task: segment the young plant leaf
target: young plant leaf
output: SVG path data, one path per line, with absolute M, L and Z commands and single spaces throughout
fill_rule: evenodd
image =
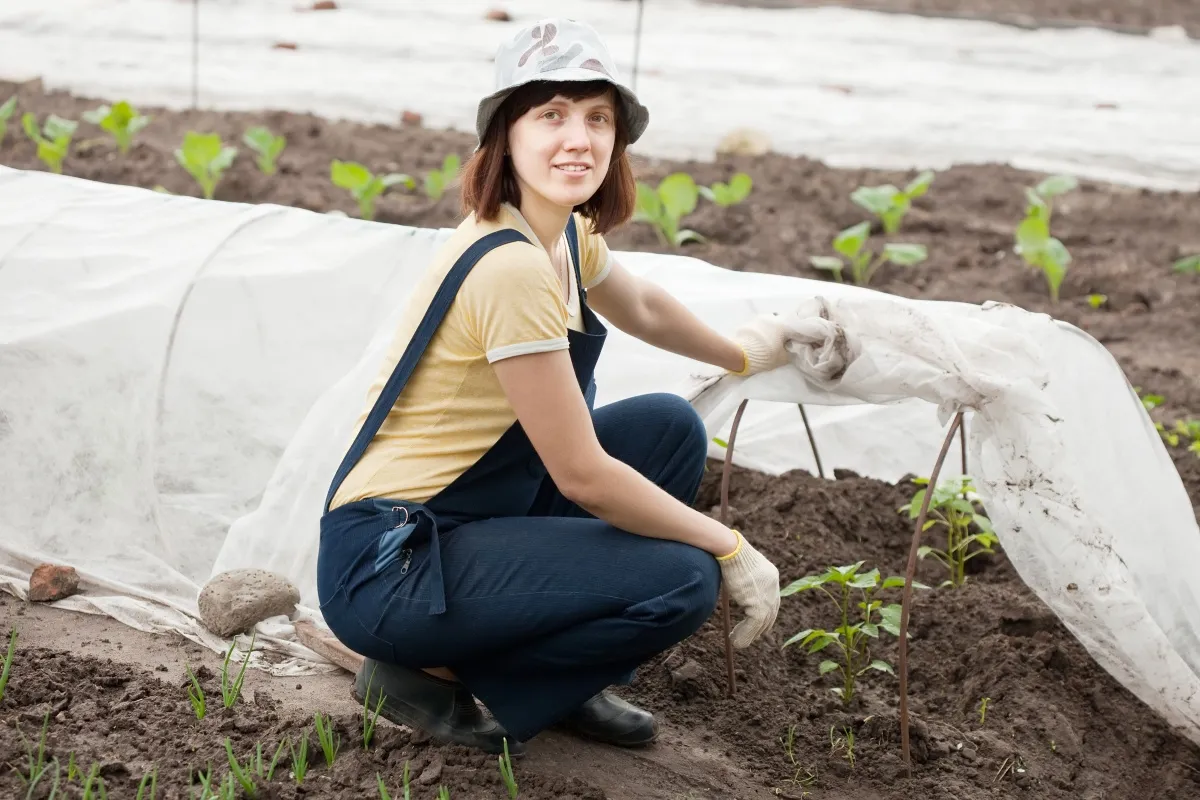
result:
M 1184 273 L 1200 274 L 1200 254 L 1196 254 L 1179 259 L 1175 262 L 1172 267 L 1175 272 Z M 2 141 L 3 134 L 2 121 L 0 119 L 0 141 Z
M 855 258 L 862 249 L 869 235 L 871 223 L 863 222 L 840 231 L 835 238 L 833 244 L 835 251 L 849 258 Z
M 698 198 L 698 190 L 693 178 L 685 173 L 675 173 L 665 177 L 658 187 L 658 192 L 665 212 L 671 217 L 677 220 L 695 211 Z
M 837 662 L 830 660 L 826 660 L 821 662 L 818 668 L 819 672 L 822 676 L 838 669 L 840 666 Z
M 900 266 L 912 266 L 927 259 L 927 251 L 925 245 L 896 243 L 885 245 L 883 252 L 885 259 Z
M 127 101 L 120 101 L 111 106 L 103 105 L 92 111 L 83 113 L 84 120 L 98 126 L 113 136 L 120 153 L 127 154 L 132 144 L 133 137 L 149 124 L 151 118 L 139 114 Z
M 281 135 L 277 136 L 264 126 L 256 126 L 247 130 L 243 136 L 243 142 L 252 150 L 258 154 L 256 164 L 261 172 L 266 175 L 274 175 L 277 170 L 277 160 L 286 146 L 286 138 Z
M 1077 179 L 1071 176 L 1063 175 L 1057 175 L 1045 179 L 1038 184 L 1035 190 L 1038 195 L 1044 198 L 1050 198 L 1061 195 L 1073 190 L 1078 187 L 1078 183 Z
M 868 667 L 870 669 L 883 672 L 890 674 L 895 674 L 892 666 L 888 663 L 877 658 L 876 660 L 872 660 Z
M 216 188 L 223 174 L 232 164 L 238 152 L 237 147 L 223 146 L 219 133 L 203 134 L 189 130 L 185 135 L 183 145 L 175 151 L 176 161 L 200 184 L 205 199 L 212 199 Z
M 911 181 L 906 186 L 903 193 L 912 200 L 926 194 L 935 176 L 933 171 L 926 170 L 921 172 Z
M 14 95 L 4 103 L 0 105 L 0 145 L 2 145 L 6 136 L 8 123 L 15 111 L 18 96 Z

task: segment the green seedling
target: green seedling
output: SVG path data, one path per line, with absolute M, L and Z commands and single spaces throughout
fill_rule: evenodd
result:
M 945 550 L 922 545 L 917 552 L 920 559 L 931 556 L 947 569 L 949 577 L 941 586 L 960 587 L 967 582 L 966 562 L 984 553 L 993 553 L 998 540 L 990 520 L 983 514 L 977 512 L 973 503 L 964 496 L 975 490 L 970 476 L 945 479 L 933 490 L 923 531 L 927 531 L 938 525 L 945 527 L 946 539 Z M 897 510 L 912 519 L 917 519 L 928 485 L 928 479 L 918 477 L 913 482 L 924 487 L 916 491 L 911 501 Z
M 503 738 L 503 755 L 498 757 L 499 769 L 501 776 L 508 793 L 510 800 L 515 800 L 518 795 L 518 786 L 513 773 L 512 764 L 507 742 L 507 738 Z
M 307 731 L 301 739 L 298 747 L 293 746 L 289 739 L 288 746 L 291 758 L 291 773 L 297 785 L 303 784 L 308 768 L 308 743 L 309 741 Z
M 17 99 L 16 94 L 0 106 L 0 145 L 2 145 L 6 135 L 8 123 L 16 109 Z
M 8 682 L 11 674 L 11 669 L 15 654 L 18 635 L 16 629 L 12 628 L 10 632 L 8 648 L 0 673 L 0 701 L 3 700 Z
M 189 684 L 187 688 L 189 701 L 198 720 L 203 720 L 206 714 L 206 695 L 200 683 L 188 665 L 185 668 L 186 674 L 189 680 Z
M 445 785 L 440 785 L 438 792 L 437 800 L 451 800 L 451 796 L 450 791 Z
M 77 122 L 64 119 L 53 114 L 49 115 L 41 130 L 37 126 L 36 116 L 31 112 L 26 112 L 22 117 L 22 123 L 25 134 L 37 145 L 37 157 L 47 165 L 54 174 L 62 174 L 62 163 L 69 151 L 72 138 L 77 128 Z
M 1108 299 L 1107 295 L 1098 293 L 1088 295 L 1087 301 L 1091 308 L 1098 309 L 1106 303 Z
M 813 770 L 802 767 L 795 757 L 795 735 L 797 726 L 793 724 L 788 727 L 786 737 L 781 737 L 780 741 L 783 745 L 785 753 L 790 764 L 794 769 L 793 777 L 784 781 L 795 785 L 803 787 L 801 796 L 805 798 L 808 794 L 806 790 L 816 782 L 817 776 Z M 805 777 L 800 777 L 803 771 Z
M 724 207 L 735 205 L 744 201 L 749 195 L 753 185 L 751 177 L 747 174 L 739 172 L 734 175 L 728 183 L 717 182 L 710 186 L 702 186 L 698 187 L 699 194 L 719 206 Z
M 231 645 L 225 656 L 222 668 L 221 679 L 221 688 L 224 707 L 228 709 L 234 705 L 240 696 L 247 668 L 253 651 L 256 634 L 253 630 L 250 643 L 237 678 L 231 681 L 229 677 L 229 666 L 235 647 Z
M 27 769 L 24 774 L 18 769 L 13 768 L 19 778 L 28 789 L 27 796 L 31 796 L 36 785 L 47 771 L 49 763 L 46 759 L 46 738 L 49 721 L 49 712 L 45 713 L 38 744 L 36 750 L 29 745 L 19 727 L 16 731 L 26 750 L 27 762 Z M 56 775 L 55 782 L 57 786 L 58 764 L 57 759 L 53 759 Z
M 840 231 L 833 241 L 833 249 L 842 256 L 810 256 L 810 264 L 817 269 L 832 272 L 836 282 L 843 282 L 843 272 L 848 264 L 853 283 L 860 286 L 868 285 L 879 267 L 888 262 L 901 266 L 912 266 L 928 258 L 925 246 L 917 244 L 889 243 L 885 245 L 881 253 L 877 255 L 866 244 L 870 234 L 870 223 L 864 222 Z
M 368 750 L 381 709 L 387 696 L 380 690 L 378 698 L 373 711 L 370 706 L 371 690 L 374 674 L 373 668 L 363 702 L 363 728 L 362 741 L 364 750 Z
M 314 717 L 314 722 L 317 735 L 327 766 L 332 767 L 340 746 L 340 737 L 334 730 L 330 717 L 317 712 Z
M 255 775 L 268 782 L 272 779 L 284 750 L 290 746 L 290 740 L 285 738 L 278 746 L 270 762 L 264 762 L 262 742 L 258 743 L 249 763 Z
M 1079 183 L 1073 177 L 1060 175 L 1048 178 L 1032 189 L 1026 189 L 1027 204 L 1024 218 L 1015 230 L 1015 251 L 1029 265 L 1042 271 L 1047 282 L 1052 303 L 1058 303 L 1059 290 L 1071 261 L 1070 253 L 1062 242 L 1050 234 L 1052 212 L 1051 201 L 1055 197 L 1075 189 Z
M 402 796 L 403 800 L 411 800 L 410 775 L 410 761 L 405 761 L 402 780 Z M 380 800 L 391 800 L 391 796 L 381 775 L 377 772 L 377 782 Z
M 72 782 L 81 776 L 76 760 L 75 753 L 72 751 L 69 755 L 67 774 L 67 779 L 68 783 Z
M 1139 398 L 1146 410 L 1150 411 L 1157 407 L 1162 405 L 1165 401 L 1165 397 L 1158 394 L 1150 394 L 1142 395 L 1142 387 L 1134 387 L 1134 392 Z
M 107 795 L 105 783 L 99 773 L 100 767 L 99 763 L 94 762 L 83 784 L 82 791 L 82 800 L 107 800 Z
M 267 128 L 263 126 L 256 126 L 247 130 L 243 135 L 243 143 L 257 154 L 256 164 L 261 172 L 266 175 L 274 175 L 277 170 L 277 159 L 286 146 L 286 139 L 283 135 L 276 136 Z
M 206 199 L 212 199 L 216 189 L 225 171 L 233 164 L 238 152 L 236 147 L 223 145 L 219 133 L 204 134 L 193 131 L 188 131 L 180 148 L 176 149 L 174 154 L 177 161 L 199 184 Z
M 152 118 L 139 114 L 127 101 L 120 101 L 111 106 L 103 105 L 92 111 L 86 112 L 82 115 L 84 120 L 98 126 L 109 133 L 114 139 L 121 154 L 127 154 L 131 147 L 134 137 L 149 124 Z
M 211 762 L 206 770 L 200 771 L 194 774 L 189 770 L 189 787 L 199 782 L 201 789 L 199 796 L 199 800 L 207 800 L 219 797 L 217 791 L 214 791 L 212 782 L 213 778 Z M 189 790 L 189 796 L 193 795 Z
M 843 727 L 843 732 L 841 736 L 836 736 L 834 727 L 831 725 L 830 732 L 831 754 L 836 754 L 840 751 L 844 751 L 844 757 L 852 770 L 855 766 L 856 758 L 854 747 L 855 747 L 855 735 L 852 729 L 848 727 Z
M 878 186 L 861 186 L 850 195 L 853 202 L 880 219 L 885 233 L 890 234 L 897 232 L 910 208 L 913 200 L 925 194 L 934 178 L 933 171 L 923 171 L 901 190 L 890 184 Z
M 656 188 L 644 182 L 637 182 L 636 209 L 632 220 L 651 224 L 663 245 L 678 247 L 688 241 L 705 242 L 704 237 L 694 231 L 680 228 L 682 219 L 695 210 L 699 195 L 699 190 L 693 178 L 685 173 L 677 172 L 665 177 Z
M 441 198 L 447 188 L 457 175 L 460 167 L 460 157 L 453 153 L 446 156 L 440 169 L 434 169 L 427 173 L 424 180 L 424 192 L 430 199 L 437 200 Z
M 155 800 L 157 791 L 157 766 L 154 766 L 150 773 L 145 773 L 139 784 L 135 800 Z M 147 795 L 147 788 L 149 791 Z
M 859 571 L 865 562 L 861 561 L 853 565 L 828 567 L 824 572 L 811 574 L 795 581 L 781 591 L 781 596 L 788 596 L 802 591 L 819 590 L 829 598 L 837 610 L 841 623 L 835 630 L 807 629 L 798 633 L 786 641 L 782 647 L 798 644 L 813 654 L 833 645 L 840 660 L 825 660 L 817 667 L 821 676 L 838 671 L 842 685 L 831 690 L 848 706 L 856 695 L 856 680 L 870 670 L 895 674 L 889 662 L 871 658 L 869 640 L 879 638 L 880 629 L 898 637 L 901 608 L 899 604 L 884 605 L 873 597 L 880 590 L 904 587 L 904 577 L 890 577 L 881 581 L 878 569 L 863 573 Z M 854 605 L 852 601 L 856 590 L 862 599 Z M 914 581 L 916 588 L 928 588 Z
M 1177 260 L 1173 265 L 1173 270 L 1180 273 L 1200 274 L 1200 254 L 1195 254 Z M 0 141 L 2 141 L 3 128 L 2 127 L 3 122 L 2 117 L 3 108 L 0 106 Z
M 254 779 L 253 758 L 245 765 L 241 764 L 233 752 L 231 740 L 227 737 L 224 742 L 231 776 L 240 784 L 246 796 L 253 799 L 256 795 L 256 784 Z M 260 764 L 261 762 L 261 744 L 260 749 Z
M 990 701 L 990 697 L 983 697 L 979 706 L 979 722 L 982 727 L 985 722 L 988 705 Z
M 358 204 L 361 219 L 374 220 L 376 210 L 375 200 L 391 187 L 399 185 L 411 190 L 416 186 L 414 178 L 404 174 L 392 173 L 384 175 L 374 175 L 364 166 L 355 162 L 345 162 L 335 159 L 331 165 L 331 180 L 334 185 L 350 192 Z
M 1162 423 L 1156 423 L 1156 428 L 1165 442 L 1172 447 L 1185 446 L 1187 450 L 1200 456 L 1200 419 L 1176 420 L 1169 429 Z

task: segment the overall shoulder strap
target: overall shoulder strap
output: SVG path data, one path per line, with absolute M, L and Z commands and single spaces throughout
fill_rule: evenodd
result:
M 357 463 L 394 405 L 445 316 L 464 280 L 474 266 L 485 254 L 498 247 L 518 241 L 529 241 L 523 234 L 513 229 L 503 229 L 485 235 L 473 244 L 458 258 L 439 287 L 411 339 L 337 470 L 327 495 L 324 508 L 327 512 L 334 496 L 345 478 Z
M 577 289 L 582 301 L 586 299 L 586 291 L 583 286 L 581 275 L 579 239 L 575 215 L 573 213 L 568 222 L 566 229 L 566 234 L 572 263 L 575 273 Z

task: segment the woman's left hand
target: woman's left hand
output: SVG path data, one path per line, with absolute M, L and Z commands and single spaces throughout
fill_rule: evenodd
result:
M 788 363 L 790 354 L 785 347 L 785 329 L 780 315 L 772 312 L 757 316 L 736 330 L 732 338 L 742 349 L 745 355 L 746 365 L 742 371 L 733 373 L 742 376 L 748 376 L 775 369 Z

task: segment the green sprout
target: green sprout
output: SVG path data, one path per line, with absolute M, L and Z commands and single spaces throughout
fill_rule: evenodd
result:
M 10 679 L 11 669 L 15 654 L 18 635 L 15 627 L 10 630 L 9 643 L 7 653 L 4 659 L 2 668 L 0 668 L 0 702 L 4 697 L 7 685 Z
M 243 142 L 252 150 L 258 154 L 256 164 L 261 172 L 265 175 L 274 175 L 278 169 L 276 163 L 279 156 L 286 147 L 286 139 L 283 135 L 276 136 L 267 128 L 263 126 L 256 126 L 247 130 L 243 135 Z
M 451 796 L 450 791 L 445 785 L 440 785 L 438 792 L 437 800 L 451 800 Z
M 828 567 L 824 572 L 811 574 L 795 581 L 781 591 L 781 597 L 815 589 L 824 593 L 833 602 L 842 623 L 833 630 L 807 629 L 796 634 L 784 643 L 785 648 L 793 644 L 807 646 L 810 655 L 831 646 L 835 647 L 840 660 L 825 660 L 817 667 L 821 676 L 835 671 L 840 673 L 841 685 L 831 690 L 848 706 L 855 696 L 857 679 L 871 670 L 895 674 L 889 662 L 871 658 L 869 640 L 879 638 L 880 629 L 898 637 L 901 608 L 899 604 L 884 605 L 873 597 L 878 590 L 903 587 L 905 578 L 893 576 L 881 581 L 878 569 L 863 573 L 858 572 L 865 562 L 860 561 L 853 565 Z M 852 599 L 855 589 L 861 594 L 861 601 L 857 602 L 857 612 L 852 611 Z M 914 581 L 914 587 L 928 588 Z M 858 618 L 852 623 L 852 613 Z
M 1174 262 L 1173 266 L 1173 270 L 1180 273 L 1188 273 L 1200 275 L 1200 254 L 1189 255 Z M 3 107 L 0 107 L 0 141 L 2 141 L 3 131 Z
M 698 187 L 699 194 L 719 206 L 724 207 L 735 205 L 744 201 L 750 194 L 752 187 L 752 179 L 748 174 L 739 172 L 734 175 L 728 183 L 716 182 L 710 187 L 702 186 Z
M 297 785 L 303 784 L 308 768 L 308 743 L 309 741 L 307 731 L 300 741 L 298 748 L 292 745 L 291 740 L 287 740 L 291 758 L 291 771 Z
M 340 737 L 334 730 L 330 717 L 317 712 L 314 717 L 314 722 L 318 739 L 328 767 L 332 767 L 340 746 Z
M 19 769 L 13 768 L 18 777 L 27 788 L 27 798 L 32 796 L 37 785 L 46 774 L 50 764 L 54 764 L 54 784 L 57 788 L 60 773 L 59 764 L 56 758 L 48 762 L 46 758 L 46 739 L 49 721 L 49 711 L 45 713 L 36 752 L 26 741 L 18 726 L 17 730 L 18 736 L 25 745 L 27 760 L 27 771 L 23 774 Z
M 242 663 L 238 676 L 231 682 L 229 678 L 229 666 L 235 647 L 232 643 L 225 656 L 222 668 L 221 679 L 221 689 L 224 707 L 228 709 L 234 705 L 240 696 L 246 672 L 253 650 L 256 632 L 252 632 L 250 644 Z
M 888 262 L 901 266 L 912 266 L 927 259 L 927 251 L 924 245 L 893 243 L 886 244 L 878 256 L 866 245 L 870 232 L 870 222 L 862 222 L 839 232 L 833 241 L 833 249 L 848 260 L 853 282 L 860 286 L 868 285 L 878 268 Z M 809 259 L 813 268 L 832 272 L 836 282 L 843 282 L 843 271 L 847 265 L 840 256 L 814 256 Z
M 0 145 L 2 145 L 7 132 L 7 125 L 15 110 L 17 102 L 17 97 L 15 94 L 4 103 L 0 105 Z
M 370 706 L 371 688 L 374 676 L 373 668 L 363 702 L 363 731 L 362 738 L 364 750 L 368 750 L 381 709 L 387 695 L 381 690 L 378 695 L 378 699 L 373 710 Z
M 1108 295 L 1097 293 L 1087 295 L 1087 301 L 1091 308 L 1098 309 L 1106 303 L 1108 299 Z
M 77 765 L 75 753 L 72 751 L 69 755 L 67 773 L 67 779 L 68 783 L 72 782 L 82 775 Z
M 1028 265 L 1041 269 L 1046 279 L 1052 303 L 1057 303 L 1059 299 L 1059 290 L 1071 261 L 1070 253 L 1060 240 L 1050 235 L 1050 226 L 1052 214 L 1051 202 L 1052 198 L 1073 190 L 1079 185 L 1074 177 L 1058 175 L 1045 179 L 1033 189 L 1026 189 L 1027 206 L 1024 218 L 1015 231 L 1015 252 L 1020 255 Z
M 131 147 L 134 136 L 149 124 L 152 118 L 139 114 L 127 101 L 120 101 L 112 106 L 103 105 L 96 109 L 83 114 L 83 120 L 98 126 L 112 135 L 121 154 L 127 154 Z
M 506 737 L 502 740 L 503 744 L 503 755 L 498 757 L 499 770 L 503 781 L 511 800 L 515 800 L 518 795 L 518 786 L 513 773 L 511 757 L 510 756 Z
M 840 751 L 844 751 L 844 758 L 848 762 L 851 769 L 855 768 L 856 757 L 854 749 L 855 743 L 855 735 L 852 729 L 848 727 L 843 727 L 843 734 L 840 736 L 836 736 L 834 727 L 830 726 L 830 734 L 831 754 L 835 754 Z
M 350 192 L 359 205 L 360 217 L 365 220 L 374 220 L 376 209 L 375 200 L 389 188 L 400 185 L 411 190 L 416 184 L 413 178 L 405 174 L 391 173 L 384 175 L 374 175 L 364 166 L 355 162 L 345 162 L 335 159 L 331 165 L 331 180 L 334 185 Z
M 1146 410 L 1150 411 L 1157 407 L 1162 405 L 1165 401 L 1165 396 L 1157 394 L 1150 394 L 1142 395 L 1142 391 L 1141 387 L 1134 387 L 1134 392 L 1139 398 Z
M 665 177 L 656 188 L 644 182 L 637 182 L 636 209 L 632 220 L 651 224 L 663 245 L 678 247 L 688 241 L 705 242 L 704 237 L 690 229 L 680 229 L 681 219 L 695 210 L 699 195 L 699 190 L 693 178 L 686 173 L 678 172 Z
M 403 800 L 411 800 L 410 773 L 410 762 L 406 760 L 404 764 L 402 780 L 402 796 Z M 381 775 L 377 771 L 377 782 L 380 800 L 391 800 L 391 796 Z
M 931 495 L 923 532 L 941 524 L 946 530 L 946 545 L 944 550 L 922 545 L 917 552 L 920 559 L 931 556 L 947 569 L 949 577 L 941 586 L 960 587 L 967 582 L 966 563 L 980 554 L 995 552 L 993 546 L 999 542 L 990 520 L 985 515 L 977 512 L 973 503 L 965 496 L 975 490 L 970 476 L 942 480 Z M 901 513 L 907 513 L 910 519 L 917 519 L 928 487 L 928 478 L 916 478 L 913 482 L 924 487 L 916 491 L 910 502 L 897 510 Z M 977 529 L 972 533 L 972 524 Z
M 256 796 L 256 784 L 254 779 L 253 758 L 244 765 L 237 759 L 233 752 L 231 740 L 227 737 L 224 742 L 231 776 L 235 778 L 242 788 L 247 797 L 252 798 Z M 261 743 L 260 746 L 260 764 L 261 768 Z
M 150 772 L 144 774 L 142 779 L 139 784 L 135 800 L 155 800 L 157 791 L 157 766 L 154 766 Z M 145 794 L 148 787 L 150 794 Z
M 979 706 L 979 721 L 981 726 L 984 725 L 989 702 L 992 699 L 988 697 L 983 697 Z
M 458 155 L 452 153 L 446 156 L 440 169 L 434 169 L 427 173 L 424 180 L 424 191 L 430 199 L 437 200 L 441 198 L 445 190 L 457 175 L 460 167 L 460 159 Z
M 206 199 L 212 199 L 217 185 L 224 173 L 232 164 L 238 153 L 237 147 L 223 145 L 219 133 L 204 134 L 193 131 L 188 131 L 180 148 L 176 149 L 174 154 L 177 161 L 199 184 Z
M 1156 429 L 1167 444 L 1174 448 L 1180 446 L 1182 442 L 1186 442 L 1186 449 L 1200 457 L 1200 419 L 1176 420 L 1169 429 L 1162 423 L 1155 423 Z
M 890 184 L 878 186 L 863 186 L 856 189 L 851 195 L 851 201 L 880 218 L 885 233 L 890 234 L 898 231 L 905 216 L 911 207 L 912 200 L 925 194 L 934 178 L 933 171 L 923 171 L 901 190 Z
M 206 714 L 206 695 L 200 683 L 188 665 L 185 669 L 189 682 L 188 689 L 188 698 L 195 714 L 198 720 L 203 720 Z
M 107 800 L 107 795 L 105 783 L 99 773 L 101 764 L 94 762 L 82 786 L 82 800 Z
M 77 128 L 77 122 L 64 119 L 53 114 L 49 115 L 41 130 L 38 130 L 36 116 L 31 112 L 26 112 L 22 117 L 22 123 L 25 134 L 37 145 L 37 157 L 47 165 L 54 174 L 62 174 L 62 163 L 69 151 L 71 140 Z

